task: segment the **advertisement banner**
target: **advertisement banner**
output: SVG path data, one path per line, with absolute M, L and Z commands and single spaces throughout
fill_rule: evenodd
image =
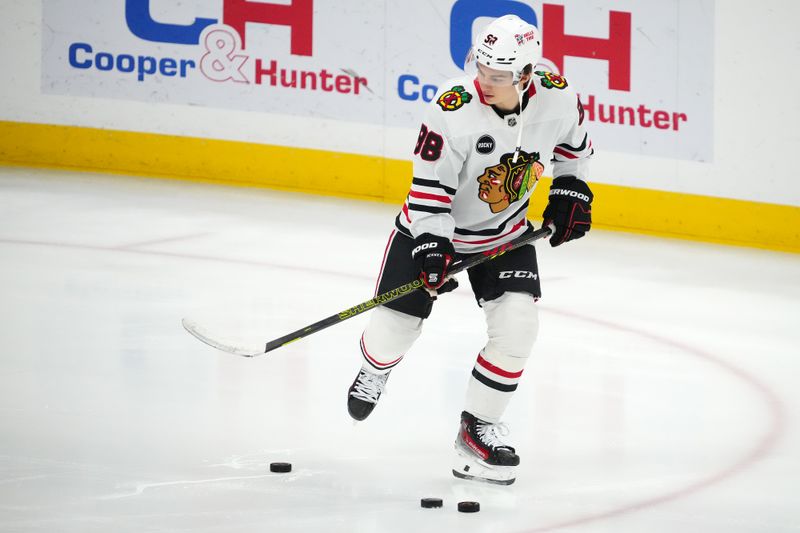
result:
M 697 161 L 713 160 L 713 0 L 565 0 L 549 2 L 490 0 L 327 2 L 320 0 L 287 0 L 277 3 L 248 0 L 197 0 L 186 2 L 163 0 L 43 0 L 42 93 L 245 110 L 417 129 L 425 107 L 445 79 L 459 75 L 474 33 L 494 17 L 513 12 L 542 30 L 544 56 L 537 69 L 563 74 L 580 95 L 597 150 Z

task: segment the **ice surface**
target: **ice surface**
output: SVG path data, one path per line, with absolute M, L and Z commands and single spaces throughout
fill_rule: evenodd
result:
M 269 191 L 91 174 L 0 167 L 0 532 L 407 532 L 411 531 L 727 533 L 800 531 L 800 439 L 796 430 L 800 403 L 800 256 L 592 230 L 588 238 L 554 249 L 538 244 L 543 290 L 540 339 L 505 419 L 522 460 L 517 483 L 504 488 L 457 480 L 450 473 L 452 445 L 471 367 L 485 340 L 482 317 L 463 277 L 461 289 L 440 299 L 417 345 L 394 371 L 386 394 L 370 419 L 355 425 L 346 413 L 344 396 L 359 366 L 358 340 L 367 316 L 359 317 L 252 360 L 216 351 L 187 334 L 180 325 L 183 316 L 256 346 L 369 298 L 397 207 Z M 479 500 L 482 512 L 468 516 L 455 511 L 458 500 Z M 420 509 L 422 497 L 443 497 L 443 509 Z M 269 473 L 273 461 L 292 462 L 291 474 Z

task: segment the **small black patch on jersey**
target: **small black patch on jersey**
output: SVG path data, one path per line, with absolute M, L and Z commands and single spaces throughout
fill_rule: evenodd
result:
M 486 134 L 478 139 L 476 143 L 475 148 L 478 153 L 486 155 L 491 153 L 494 151 L 496 144 L 494 139 L 490 135 Z
M 517 123 L 516 118 L 512 117 L 510 118 L 509 118 L 507 122 L 510 127 L 514 127 Z

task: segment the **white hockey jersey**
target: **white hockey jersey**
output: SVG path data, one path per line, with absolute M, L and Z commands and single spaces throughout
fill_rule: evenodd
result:
M 585 180 L 588 172 L 588 161 L 593 152 L 592 145 L 583 124 L 583 110 L 576 94 L 563 77 L 547 72 L 536 72 L 523 98 L 522 119 L 517 111 L 506 114 L 485 103 L 478 83 L 469 76 L 446 81 L 427 111 L 414 152 L 412 187 L 395 222 L 399 231 L 414 238 L 426 232 L 451 239 L 457 252 L 472 253 L 492 249 L 521 235 L 527 228 L 526 215 L 531 194 L 547 163 L 553 162 L 553 176 L 572 175 Z M 521 121 L 524 129 L 517 163 L 512 162 Z

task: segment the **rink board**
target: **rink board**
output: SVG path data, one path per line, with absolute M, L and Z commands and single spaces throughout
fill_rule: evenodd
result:
M 0 161 L 12 164 L 106 171 L 220 183 L 231 185 L 263 187 L 400 204 L 407 192 L 411 174 L 411 162 L 372 156 L 230 141 L 74 127 L 10 122 L 0 122 Z M 603 228 L 796 252 L 800 252 L 800 207 L 602 184 L 592 184 L 596 197 L 593 210 L 595 225 Z M 533 204 L 543 206 L 549 181 L 545 179 Z M 536 206 L 531 214 L 538 215 Z

